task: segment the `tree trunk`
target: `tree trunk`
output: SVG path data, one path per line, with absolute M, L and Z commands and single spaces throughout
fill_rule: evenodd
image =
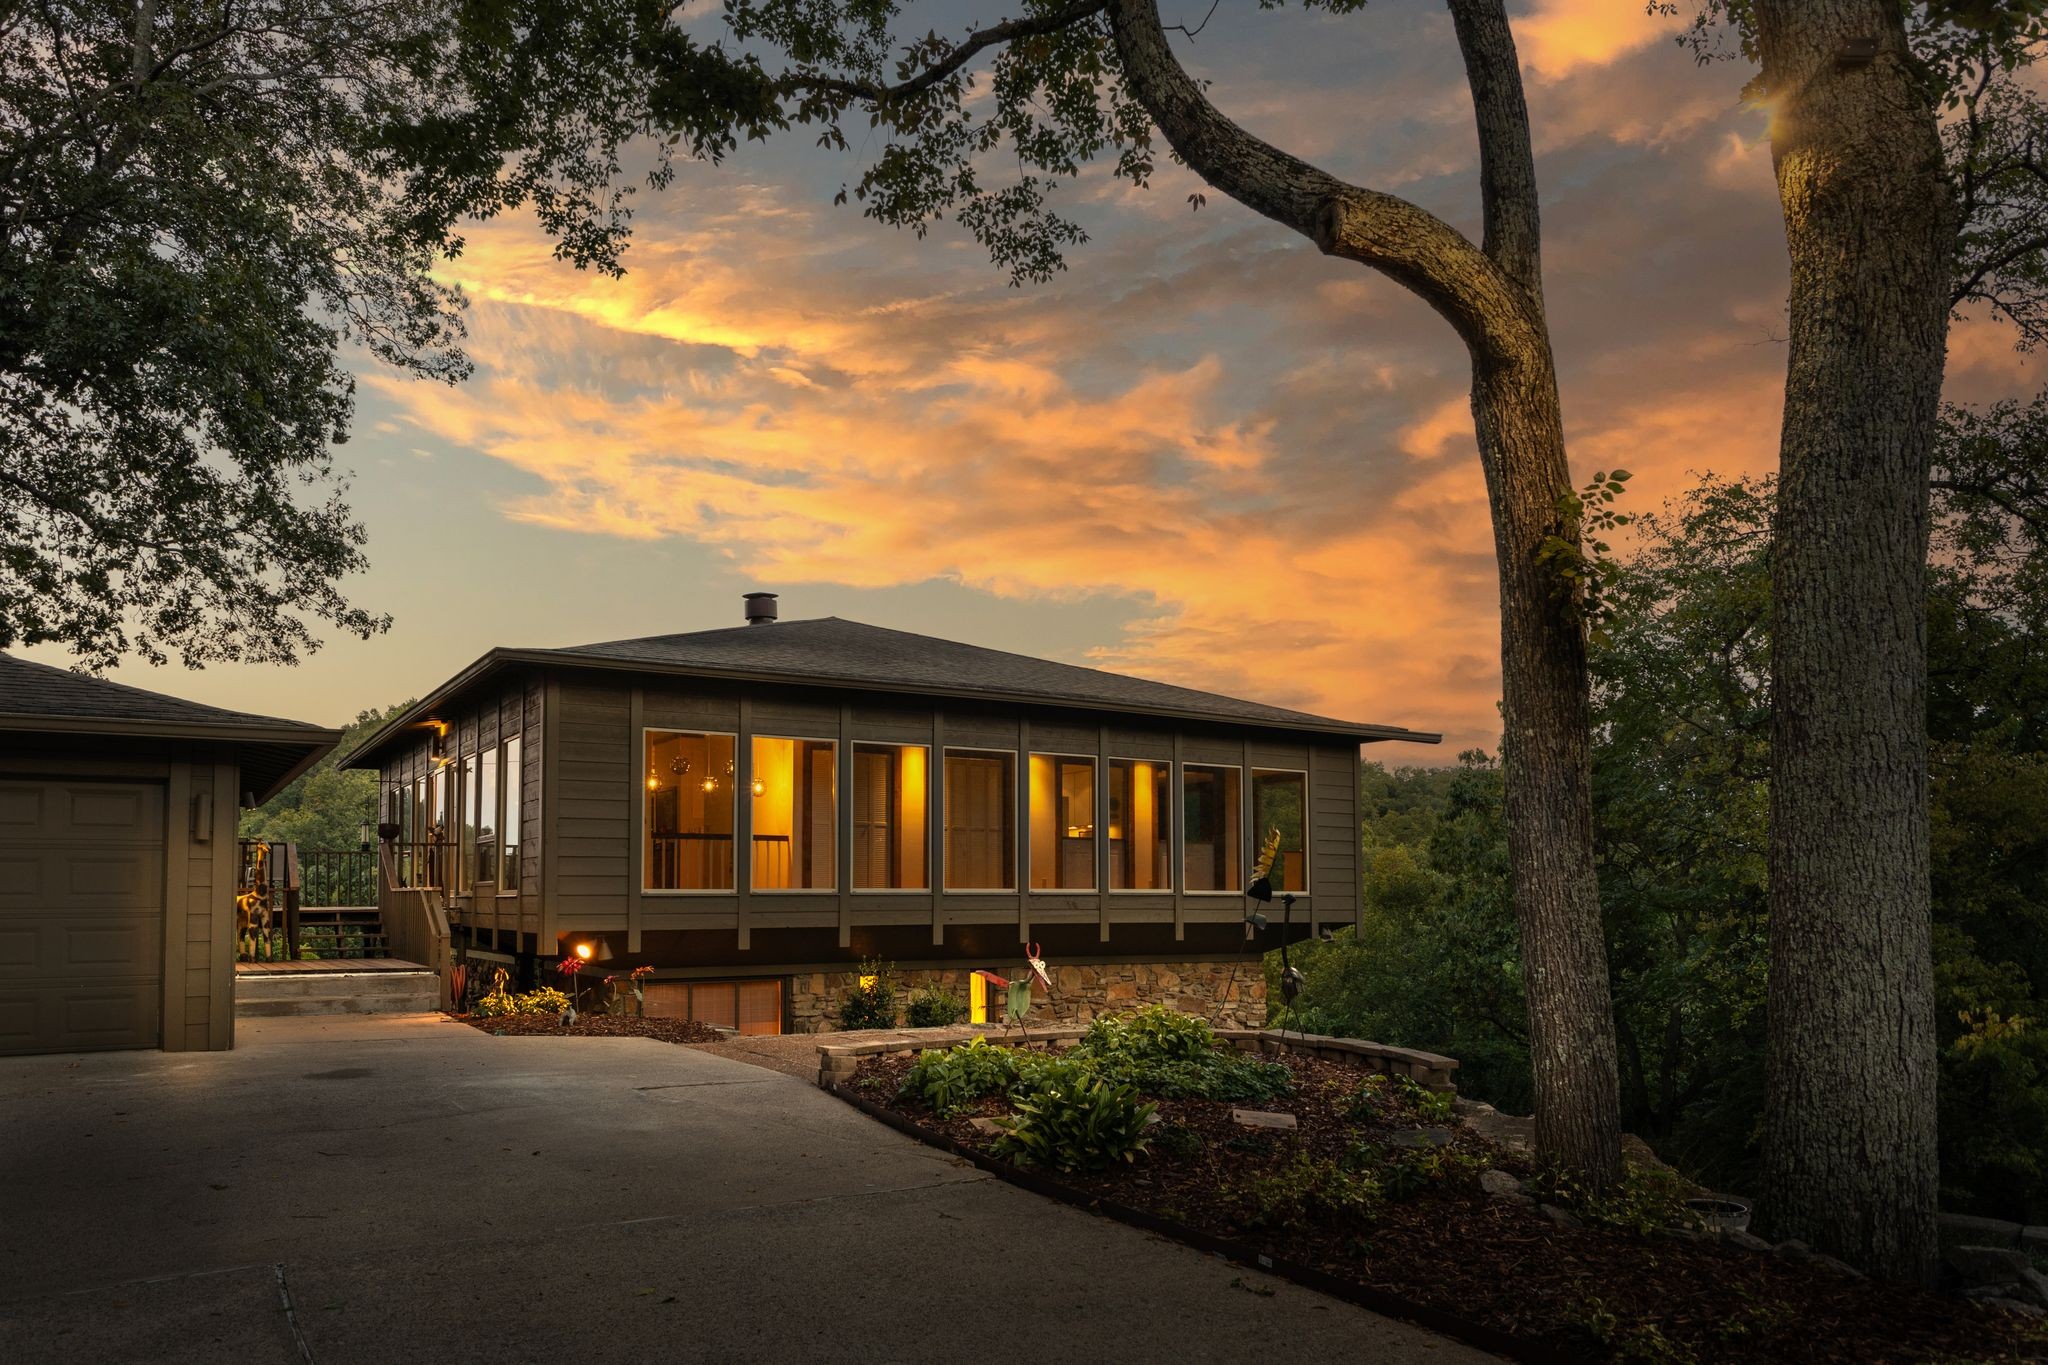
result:
M 1590 701 L 1584 628 L 1553 575 L 1536 560 L 1545 539 L 1563 533 L 1557 499 L 1571 486 L 1548 336 L 1515 363 L 1474 356 L 1473 410 L 1495 532 L 1501 612 L 1505 803 L 1513 898 L 1519 930 L 1535 1103 L 1535 1142 L 1542 1157 L 1577 1173 L 1597 1190 L 1621 1174 L 1618 1060 L 1605 945 L 1593 862 L 1590 760 Z
M 1934 1270 L 1937 1177 L 1926 760 L 1925 578 L 1929 531 L 1929 465 L 1944 363 L 1952 221 L 1933 113 L 1909 63 L 1898 7 L 1875 0 L 1760 0 L 1756 11 L 1764 80 L 1774 102 L 1773 146 L 1791 266 L 1789 355 L 1773 558 L 1773 721 L 1770 854 L 1771 956 L 1762 1220 L 1775 1236 L 1797 1239 L 1879 1274 L 1925 1282 Z M 1841 56 L 1849 38 L 1878 38 L 1877 60 L 1858 64 Z
M 1413 203 L 1341 180 L 1248 134 L 1217 111 L 1171 53 L 1153 0 L 1112 0 L 1109 15 L 1127 87 L 1189 166 L 1220 192 L 1315 241 L 1323 251 L 1378 269 L 1433 305 L 1463 337 L 1472 357 L 1472 408 L 1494 526 L 1501 595 L 1506 816 L 1527 1000 L 1539 1155 L 1598 1189 L 1621 1175 L 1617 1055 L 1603 933 L 1593 868 L 1588 681 L 1584 628 L 1575 604 L 1536 554 L 1552 536 L 1577 540 L 1558 503 L 1573 486 L 1565 451 L 1554 361 L 1541 295 L 1539 215 L 1526 109 L 1512 36 L 1501 0 L 1449 0 L 1478 124 L 1485 231 L 1483 248 Z

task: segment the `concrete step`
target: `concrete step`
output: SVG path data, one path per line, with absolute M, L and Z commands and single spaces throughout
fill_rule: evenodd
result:
M 238 975 L 236 986 L 236 1013 L 238 1017 L 261 1017 L 398 1012 L 429 1012 L 439 1008 L 440 994 L 439 978 L 432 971 L 252 973 Z

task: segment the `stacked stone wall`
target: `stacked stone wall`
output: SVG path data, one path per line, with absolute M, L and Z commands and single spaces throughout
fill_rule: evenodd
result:
M 1050 966 L 1054 989 L 1049 997 L 1041 986 L 1035 989 L 1030 1021 L 1042 1024 L 1085 1024 L 1102 1015 L 1120 1013 L 1144 1004 L 1159 1004 L 1206 1019 L 1219 1028 L 1261 1028 L 1266 1022 L 1266 980 L 1260 959 L 1160 963 L 1057 963 Z M 858 970 L 800 973 L 792 979 L 787 1032 L 836 1032 L 840 1004 L 859 979 Z M 912 993 L 931 982 L 939 984 L 968 999 L 970 968 L 899 969 L 898 1015 Z M 1022 968 L 1020 963 L 993 964 L 990 969 L 1012 977 Z

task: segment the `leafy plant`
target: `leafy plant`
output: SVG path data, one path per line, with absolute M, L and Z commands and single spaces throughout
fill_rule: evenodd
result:
M 1297 1153 L 1289 1163 L 1273 1171 L 1252 1177 L 1234 1191 L 1246 1205 L 1246 1219 L 1251 1225 L 1282 1230 L 1342 1221 L 1357 1221 L 1369 1218 L 1382 1202 L 1383 1194 L 1377 1181 L 1370 1175 L 1349 1170 L 1337 1161 Z
M 1569 603 L 1595 643 L 1606 644 L 1608 637 L 1604 626 L 1612 590 L 1623 570 L 1612 556 L 1612 545 L 1600 538 L 1630 524 L 1634 518 L 1612 507 L 1632 475 L 1623 470 L 1597 472 L 1583 489 L 1562 491 L 1555 502 L 1561 533 L 1546 537 L 1536 550 L 1536 561 L 1555 575 L 1557 593 Z
M 1063 1060 L 1056 1065 L 1059 1077 L 1015 1102 L 1015 1117 L 999 1121 L 1005 1130 L 995 1147 L 998 1153 L 1027 1164 L 1063 1171 L 1093 1171 L 1132 1160 L 1149 1146 L 1146 1129 L 1156 1114 L 1157 1104 L 1143 1101 L 1133 1087 L 1108 1081 L 1084 1066 Z M 1055 1067 L 1041 1070 L 1040 1080 L 1054 1073 Z
M 1101 1074 L 1145 1093 L 1166 1098 L 1194 1098 L 1235 1102 L 1266 1101 L 1292 1092 L 1292 1075 L 1284 1066 L 1224 1048 L 1207 1022 L 1154 1004 L 1127 1015 L 1097 1019 L 1069 1055 L 1092 1063 Z
M 905 1078 L 899 1093 L 921 1099 L 938 1117 L 945 1118 L 961 1112 L 979 1098 L 1006 1092 L 1019 1076 L 1019 1055 L 1014 1049 L 992 1046 L 979 1036 L 968 1043 L 948 1049 L 928 1049 L 920 1052 Z
M 1584 1220 L 1643 1234 L 1676 1227 L 1694 1229 L 1702 1227 L 1701 1217 L 1684 1202 L 1698 1191 L 1675 1172 L 1666 1167 L 1629 1164 L 1620 1185 L 1602 1194 L 1593 1194 L 1568 1173 L 1552 1168 L 1539 1171 L 1529 1181 L 1531 1192 L 1543 1200 L 1569 1209 Z
M 956 1024 L 966 1018 L 968 1011 L 967 1003 L 957 992 L 937 983 L 928 983 L 910 996 L 905 1009 L 905 1020 L 909 1027 L 943 1027 Z
M 840 1005 L 839 1016 L 841 1027 L 846 1030 L 894 1028 L 896 1024 L 898 988 L 893 964 L 886 964 L 876 959 L 862 961 L 857 978 Z

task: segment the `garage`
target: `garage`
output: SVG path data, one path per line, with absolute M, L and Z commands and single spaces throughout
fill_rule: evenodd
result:
M 163 788 L 136 784 L 24 780 L 0 783 L 0 978 L 0 1054 L 159 1046 L 165 883 Z
M 338 732 L 287 720 L 244 714 L 84 676 L 0 653 L 0 1055 L 147 1048 L 203 1050 L 232 1047 L 238 814 L 243 800 L 265 801 L 334 746 Z

